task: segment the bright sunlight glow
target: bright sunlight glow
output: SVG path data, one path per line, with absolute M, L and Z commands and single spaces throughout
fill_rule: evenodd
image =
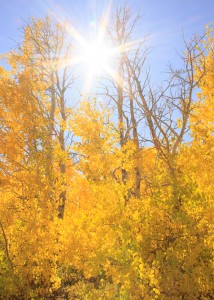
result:
M 114 66 L 114 61 L 116 56 L 124 52 L 135 48 L 136 42 L 129 43 L 116 46 L 110 45 L 106 43 L 106 31 L 110 9 L 110 5 L 99 24 L 97 24 L 97 30 L 96 39 L 87 40 L 69 23 L 66 28 L 69 34 L 77 41 L 78 46 L 77 54 L 69 61 L 69 65 L 79 65 L 82 72 L 85 78 L 85 84 L 83 90 L 88 91 L 92 87 L 92 83 L 101 77 L 106 73 L 112 78 L 119 83 L 120 81 L 118 76 L 117 71 Z
M 96 42 L 91 44 L 87 44 L 83 46 L 82 60 L 81 60 L 88 70 L 87 70 L 90 74 L 92 76 L 98 76 L 104 71 L 106 71 L 106 67 L 111 63 L 111 56 L 110 49 L 103 43 L 105 42 L 100 42 L 96 41 Z

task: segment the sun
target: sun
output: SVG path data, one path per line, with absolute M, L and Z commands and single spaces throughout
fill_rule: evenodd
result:
M 81 60 L 79 61 L 85 66 L 86 72 L 90 74 L 90 76 L 99 76 L 106 71 L 112 63 L 112 56 L 111 49 L 108 45 L 103 42 L 105 41 L 97 41 L 90 43 L 86 43 L 82 48 Z
M 100 79 L 107 74 L 114 78 L 113 64 L 114 66 L 115 54 L 118 52 L 109 41 L 106 34 L 106 30 L 108 18 L 109 11 L 108 10 L 100 22 L 96 22 L 96 29 L 92 36 L 89 31 L 87 38 L 80 34 L 76 28 L 71 24 L 67 24 L 66 29 L 74 41 L 74 54 L 68 62 L 69 65 L 75 65 L 75 67 L 79 73 L 83 80 L 84 85 L 83 90 L 89 91 L 92 85 Z
M 107 29 L 109 10 L 103 18 L 102 22 L 97 23 L 97 34 L 90 40 L 90 33 L 88 39 L 85 38 L 79 33 L 77 29 L 70 24 L 67 25 L 66 30 L 74 40 L 76 46 L 77 44 L 75 55 L 69 61 L 68 65 L 76 65 L 79 70 L 80 75 L 84 77 L 83 81 L 84 85 L 83 90 L 85 91 L 89 91 L 95 81 L 96 82 L 106 76 L 106 74 L 120 84 L 119 75 L 117 71 L 117 60 L 118 56 L 135 47 L 135 42 L 120 45 L 116 46 L 112 44 L 107 37 Z

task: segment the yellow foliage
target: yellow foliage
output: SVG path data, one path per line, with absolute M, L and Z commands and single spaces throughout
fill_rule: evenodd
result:
M 12 53 L 8 56 L 12 71 L 0 70 L 0 116 L 2 123 L 0 130 L 0 229 L 0 298 L 5 299 L 46 299 L 50 297 L 68 297 L 74 299 L 211 299 L 213 295 L 213 267 L 211 262 L 213 249 L 213 231 L 212 224 L 214 187 L 213 182 L 214 175 L 213 160 L 214 149 L 213 126 L 214 107 L 213 103 L 213 55 L 208 46 L 213 42 L 210 29 L 207 34 L 207 54 L 206 61 L 209 72 L 203 79 L 198 104 L 191 119 L 192 141 L 182 145 L 174 160 L 174 170 L 170 169 L 154 149 L 146 145 L 140 149 L 136 149 L 136 143 L 131 139 L 121 148 L 119 144 L 118 130 L 105 106 L 94 100 L 88 100 L 81 103 L 75 112 L 70 110 L 71 115 L 67 122 L 60 117 L 61 112 L 57 111 L 54 119 L 55 125 L 74 134 L 75 142 L 64 150 L 56 137 L 51 139 L 49 132 L 50 122 L 45 111 L 51 107 L 46 91 L 47 87 L 44 80 L 40 80 L 41 70 L 30 67 L 28 63 L 35 50 L 27 27 L 24 39 L 25 54 Z M 138 198 L 134 195 L 136 161 L 141 173 L 141 192 Z M 58 207 L 60 196 L 66 188 L 65 214 L 63 219 L 58 218 Z M 40 30 L 51 21 L 47 18 L 46 23 L 41 20 L 34 23 L 35 35 L 40 39 Z M 59 162 L 64 163 L 67 170 L 62 174 Z M 123 170 L 126 170 L 126 180 L 123 179 Z M 178 119 L 178 128 L 182 125 Z

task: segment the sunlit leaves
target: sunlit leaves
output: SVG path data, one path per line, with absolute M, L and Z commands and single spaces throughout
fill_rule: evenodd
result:
M 37 64 L 35 68 L 29 67 L 35 49 L 30 38 L 30 28 L 26 28 L 24 44 L 27 53 L 10 53 L 9 60 L 11 71 L 0 69 L 0 116 L 1 120 L 0 135 L 1 140 L 0 149 L 0 225 L 0 296 L 7 300 L 16 297 L 24 299 L 55 297 L 66 297 L 83 299 L 212 299 L 212 266 L 211 262 L 213 247 L 212 225 L 213 203 L 213 160 L 214 150 L 213 127 L 213 78 L 209 73 L 204 77 L 200 87 L 199 101 L 192 111 L 190 127 L 192 134 L 192 140 L 181 145 L 177 154 L 172 157 L 172 164 L 168 165 L 158 152 L 156 148 L 146 144 L 138 150 L 134 140 L 130 139 L 121 147 L 119 143 L 119 128 L 114 122 L 108 107 L 94 99 L 81 102 L 76 110 L 66 108 L 68 118 L 64 120 L 58 107 L 51 122 L 47 112 L 51 107 L 51 102 L 47 94 L 46 83 L 41 75 L 42 65 Z M 211 45 L 212 41 L 210 28 L 205 45 L 207 52 L 205 58 L 207 70 L 212 73 L 213 59 Z M 60 129 L 74 135 L 73 143 L 63 148 L 56 132 Z M 134 192 L 136 163 L 141 173 L 140 197 L 135 197 Z M 61 195 L 66 189 L 65 213 L 63 219 L 58 218 L 58 203 Z M 44 23 L 40 20 L 34 24 L 35 35 L 42 46 L 41 28 L 48 25 L 48 19 Z M 62 163 L 66 166 L 65 172 L 60 172 Z M 200 70 L 200 61 L 196 68 L 196 75 Z M 182 121 L 177 119 L 178 127 L 182 127 Z M 50 136 L 50 124 L 55 127 Z M 123 175 L 124 169 L 126 174 L 125 181 Z

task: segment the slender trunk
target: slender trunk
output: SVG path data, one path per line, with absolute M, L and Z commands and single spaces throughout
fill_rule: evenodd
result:
M 141 174 L 139 166 L 139 152 L 140 148 L 139 143 L 137 128 L 137 124 L 134 111 L 134 95 L 131 82 L 131 76 L 130 72 L 129 65 L 126 63 L 128 75 L 128 84 L 129 92 L 130 110 L 131 120 L 133 131 L 133 137 L 136 150 L 135 161 L 135 189 L 134 191 L 135 197 L 140 197 L 140 190 L 141 178 Z
M 51 104 L 49 116 L 48 136 L 47 145 L 47 159 L 46 170 L 46 174 L 49 180 L 50 185 L 52 186 L 54 181 L 53 174 L 53 139 L 54 127 L 54 123 L 56 107 L 56 98 L 54 84 L 54 79 L 52 74 L 51 79 Z
M 66 198 L 66 184 L 65 180 L 66 170 L 66 165 L 64 159 L 64 158 L 60 160 L 60 171 L 62 179 L 62 191 L 60 194 L 60 196 L 58 208 L 58 217 L 61 219 L 65 218 L 64 217 L 65 206 Z M 66 122 L 65 104 L 64 97 L 64 93 L 62 93 L 60 99 L 60 107 L 62 120 L 62 124 L 60 127 L 60 133 L 59 137 L 60 147 L 62 152 L 65 153 L 65 130 L 64 130 Z
M 140 150 L 139 144 L 137 128 L 137 123 L 135 118 L 134 111 L 133 101 L 132 92 L 131 92 L 130 97 L 130 108 L 131 120 L 133 128 L 133 137 L 136 150 L 135 161 L 135 190 L 134 192 L 135 196 L 139 198 L 140 196 L 140 190 L 141 178 L 141 174 L 139 166 L 139 148 Z M 129 89 L 132 87 L 130 85 Z

